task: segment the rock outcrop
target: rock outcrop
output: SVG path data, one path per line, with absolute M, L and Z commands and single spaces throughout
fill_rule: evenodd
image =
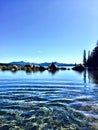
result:
M 80 65 L 77 65 L 71 69 L 78 71 L 84 71 L 85 69 L 85 68 L 82 64 L 78 64 Z

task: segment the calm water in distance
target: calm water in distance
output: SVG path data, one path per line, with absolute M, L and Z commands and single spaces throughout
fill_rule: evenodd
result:
M 0 71 L 0 130 L 2 129 L 7 130 L 98 130 L 98 72 L 94 71 L 79 73 L 72 70 L 66 70 L 64 71 L 59 71 L 53 74 L 48 72 L 48 71 L 33 73 L 26 73 L 23 71 L 19 71 L 15 73 L 14 73 L 7 71 L 3 71 L 5 72 Z

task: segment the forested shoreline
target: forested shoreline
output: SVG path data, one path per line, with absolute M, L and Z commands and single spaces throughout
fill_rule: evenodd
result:
M 88 57 L 86 57 L 86 50 L 84 50 L 83 58 L 83 62 L 84 66 L 91 68 L 98 68 L 98 40 L 97 43 L 95 47 L 91 52 L 89 50 L 88 53 Z

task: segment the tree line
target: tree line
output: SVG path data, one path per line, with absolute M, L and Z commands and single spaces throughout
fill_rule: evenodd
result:
M 93 52 L 88 51 L 88 57 L 86 57 L 86 50 L 84 50 L 83 55 L 83 62 L 84 66 L 91 67 L 98 67 L 98 40 L 97 43 L 95 47 L 92 51 Z

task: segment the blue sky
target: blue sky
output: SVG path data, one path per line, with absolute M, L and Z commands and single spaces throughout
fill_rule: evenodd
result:
M 1 0 L 0 3 L 0 62 L 22 61 L 39 62 L 37 63 L 44 62 L 50 62 L 55 61 L 67 63 L 73 63 L 77 62 L 78 63 L 82 62 L 83 51 L 85 48 L 88 52 L 88 50 L 92 50 L 96 44 L 96 42 L 98 39 L 98 0 Z

